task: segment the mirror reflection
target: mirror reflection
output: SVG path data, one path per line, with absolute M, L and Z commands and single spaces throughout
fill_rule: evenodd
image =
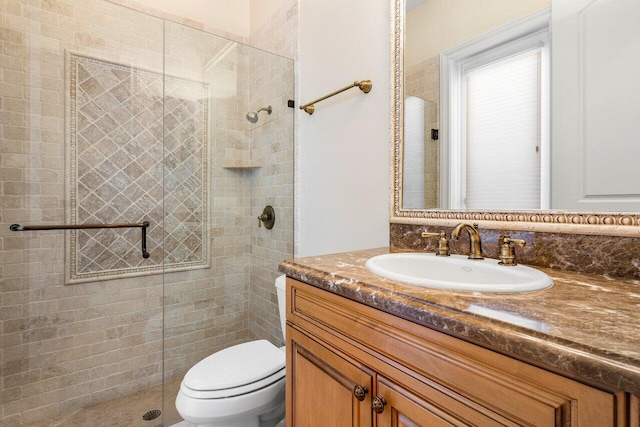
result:
M 438 0 L 406 0 L 404 39 L 404 133 L 402 151 L 402 209 L 517 210 L 640 211 L 640 174 L 634 164 L 640 153 L 632 117 L 640 117 L 640 85 L 633 76 L 640 74 L 640 30 L 634 22 L 640 22 L 640 3 L 636 0 Z

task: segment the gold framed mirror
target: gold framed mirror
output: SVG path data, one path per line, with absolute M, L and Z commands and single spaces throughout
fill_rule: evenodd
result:
M 584 211 L 562 208 L 550 209 L 512 210 L 503 208 L 493 209 L 438 209 L 408 208 L 403 206 L 403 157 L 405 99 L 405 65 L 404 61 L 405 45 L 405 0 L 391 0 L 391 158 L 392 156 L 390 223 L 453 226 L 461 221 L 474 222 L 483 228 L 513 230 L 523 230 L 581 234 L 640 237 L 640 213 L 635 211 L 624 212 L 618 211 Z M 582 15 L 578 24 L 583 25 L 585 19 Z M 602 10 L 594 10 L 592 14 L 602 14 Z M 578 120 L 587 120 L 583 116 Z M 632 178 L 635 172 L 630 171 Z M 640 184 L 640 174 L 637 180 Z

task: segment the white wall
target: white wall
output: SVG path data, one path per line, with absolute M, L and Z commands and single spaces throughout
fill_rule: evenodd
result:
M 551 4 L 550 0 L 429 0 L 414 9 L 407 15 L 406 22 L 407 31 L 405 37 L 404 53 L 405 57 L 405 68 L 413 65 L 464 42 L 468 41 L 502 25 L 534 12 Z
M 374 82 L 372 91 L 365 95 L 357 87 L 318 104 L 312 117 L 298 110 L 299 136 L 297 162 L 297 257 L 385 246 L 389 245 L 389 113 L 390 109 L 389 92 L 389 2 L 385 0 L 299 0 L 299 89 L 297 104 L 304 103 L 331 92 L 357 80 L 370 79 Z

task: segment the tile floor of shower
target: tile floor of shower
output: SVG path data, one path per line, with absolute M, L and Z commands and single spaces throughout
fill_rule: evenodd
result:
M 66 413 L 56 418 L 26 425 L 25 427 L 150 427 L 160 426 L 162 422 L 173 427 L 196 427 L 195 424 L 183 421 L 172 403 L 179 390 L 181 379 L 177 379 L 165 384 L 166 402 L 168 407 L 163 409 L 163 418 L 145 421 L 141 417 L 150 410 L 159 409 L 159 402 L 162 402 L 162 385 L 156 386 L 114 399 Z

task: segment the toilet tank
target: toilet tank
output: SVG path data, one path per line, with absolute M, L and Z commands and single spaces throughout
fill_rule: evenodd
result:
M 286 325 L 286 275 L 281 275 L 276 279 L 275 283 L 277 294 L 278 304 L 280 323 L 281 323 L 283 339 L 287 340 L 285 335 Z

